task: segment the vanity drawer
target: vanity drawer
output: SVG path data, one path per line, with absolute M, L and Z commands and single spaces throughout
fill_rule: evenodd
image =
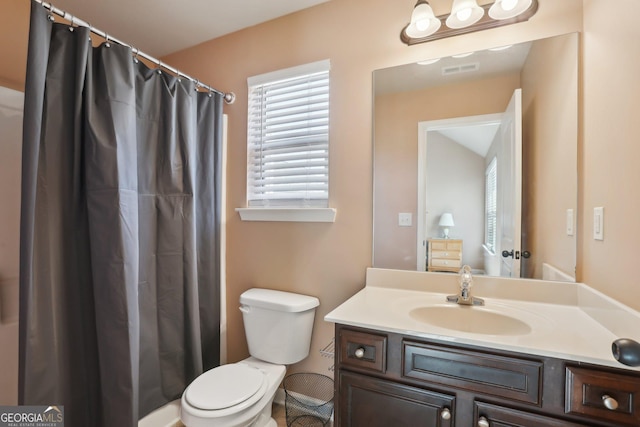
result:
M 339 363 L 345 367 L 350 367 L 383 373 L 386 372 L 387 335 L 367 333 L 346 329 L 341 329 L 339 338 L 340 342 Z
M 574 423 L 543 415 L 526 412 L 514 409 L 476 401 L 474 404 L 474 425 L 482 425 L 508 427 L 532 426 L 549 427 L 586 427 L 586 424 Z
M 628 375 L 623 375 L 612 372 L 581 368 L 567 365 L 566 372 L 566 382 L 565 411 L 572 414 L 589 416 L 634 426 L 640 426 L 640 378 Z M 615 400 L 616 408 L 608 409 L 604 401 L 607 397 Z M 613 404 L 613 400 L 608 401 Z
M 541 406 L 541 398 L 543 365 L 542 361 L 496 355 L 462 349 L 431 345 L 409 341 L 403 341 L 403 377 L 435 384 L 454 387 L 500 397 L 510 400 L 528 403 Z

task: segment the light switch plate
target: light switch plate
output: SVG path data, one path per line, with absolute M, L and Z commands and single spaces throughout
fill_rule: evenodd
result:
M 412 225 L 412 213 L 399 213 L 398 216 L 398 225 L 402 227 L 411 227 Z
M 573 209 L 567 209 L 566 214 L 566 232 L 567 236 L 573 236 L 574 234 L 574 213 Z
M 593 238 L 596 240 L 604 240 L 604 207 L 596 207 L 594 209 Z

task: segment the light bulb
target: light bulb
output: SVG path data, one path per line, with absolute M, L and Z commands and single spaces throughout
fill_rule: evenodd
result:
M 518 0 L 503 0 L 501 3 L 502 9 L 506 11 L 508 11 L 513 10 L 516 6 L 518 2 Z
M 465 21 L 469 19 L 470 18 L 472 13 L 472 9 L 468 7 L 463 9 L 462 9 L 456 13 L 457 18 L 461 21 Z
M 416 28 L 420 31 L 424 31 L 428 29 L 430 24 L 430 23 L 429 19 L 421 19 L 415 22 Z

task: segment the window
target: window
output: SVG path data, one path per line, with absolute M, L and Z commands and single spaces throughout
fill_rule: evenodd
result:
M 327 208 L 329 188 L 329 60 L 304 65 L 248 78 L 248 126 L 247 207 L 278 208 Z
M 497 159 L 494 157 L 487 168 L 485 175 L 485 243 L 486 249 L 495 254 L 497 233 Z

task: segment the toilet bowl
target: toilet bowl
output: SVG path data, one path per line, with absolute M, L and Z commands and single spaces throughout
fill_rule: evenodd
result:
M 263 427 L 277 427 L 271 416 L 271 409 L 274 397 L 279 385 L 285 376 L 286 367 L 261 361 L 253 357 L 249 358 L 235 364 L 224 365 L 206 372 L 189 385 L 183 394 L 181 401 L 181 421 L 188 427 L 244 427 L 248 426 Z
M 315 311 L 319 303 L 318 298 L 285 292 L 265 289 L 250 289 L 241 295 L 240 300 L 250 357 L 237 363 L 224 365 L 212 369 L 197 377 L 184 391 L 181 401 L 181 420 L 186 427 L 277 427 L 276 423 L 271 417 L 271 408 L 275 394 L 285 375 L 286 365 L 298 362 L 308 357 Z

